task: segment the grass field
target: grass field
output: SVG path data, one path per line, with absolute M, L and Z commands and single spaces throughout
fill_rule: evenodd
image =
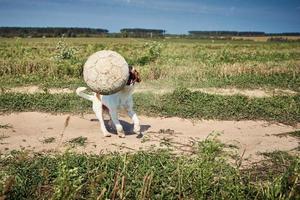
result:
M 271 42 L 261 38 L 252 40 L 209 40 L 169 38 L 156 40 L 121 38 L 0 38 L 0 113 L 4 116 L 10 113 L 33 111 L 59 114 L 64 113 L 79 115 L 83 113 L 91 113 L 91 104 L 72 93 L 53 94 L 49 92 L 50 88 L 68 88 L 72 90 L 85 84 L 82 79 L 82 71 L 83 65 L 89 55 L 96 51 L 107 49 L 114 50 L 120 53 L 141 72 L 142 80 L 141 84 L 146 92 L 134 93 L 135 109 L 139 115 L 158 117 L 178 117 L 196 120 L 200 119 L 221 120 L 264 120 L 268 123 L 284 123 L 279 126 L 291 125 L 295 131 L 276 135 L 299 141 L 299 131 L 296 127 L 300 125 L 300 41 L 278 42 Z M 170 150 L 155 149 L 151 151 L 140 150 L 133 153 L 79 154 L 70 150 L 66 152 L 33 152 L 23 148 L 9 151 L 1 146 L 6 144 L 6 139 L 10 137 L 7 133 L 15 133 L 13 124 L 0 123 L 0 199 L 275 199 L 300 199 L 300 172 L 299 147 L 290 151 L 261 152 L 264 159 L 242 168 L 243 156 L 230 153 L 237 147 L 223 144 L 215 137 L 210 136 L 205 141 L 198 141 L 194 144 L 192 156 L 179 155 Z M 210 94 L 198 91 L 199 88 L 210 88 L 263 89 L 272 91 L 287 90 L 294 93 L 276 94 L 261 98 L 255 96 Z M 10 88 L 29 86 L 39 86 L 43 92 L 30 94 L 10 92 Z M 83 135 L 64 142 L 76 147 L 84 145 L 91 140 Z M 61 140 L 56 135 L 42 138 L 41 144 L 48 145 Z M 154 93 L 165 88 L 172 89 L 164 93 Z M 54 127 L 35 133 L 41 135 Z M 150 138 L 145 137 L 139 142 L 144 142 Z M 61 122 L 65 124 L 63 130 L 68 126 L 68 122 Z M 268 132 L 264 137 L 274 134 Z
M 0 71 L 2 88 L 14 85 L 34 84 L 59 87 L 75 87 L 81 84 L 82 67 L 88 55 L 98 50 L 109 49 L 119 52 L 132 64 L 141 71 L 142 77 L 146 83 L 159 85 L 163 87 L 169 86 L 176 87 L 180 86 L 187 87 L 226 87 L 230 86 L 246 88 L 271 87 L 286 88 L 299 91 L 300 85 L 300 69 L 299 65 L 300 53 L 300 42 L 266 42 L 213 40 L 177 39 L 163 39 L 154 41 L 142 39 L 91 38 L 78 38 L 68 39 L 50 38 L 28 39 L 2 39 L 0 41 Z
M 1 181 L 0 189 L 4 198 L 11 199 L 117 199 L 298 199 L 300 194 L 298 182 L 300 162 L 299 158 L 293 158 L 282 152 L 267 154 L 267 159 L 250 169 L 240 169 L 240 158 L 235 157 L 235 164 L 231 165 L 225 161 L 232 156 L 224 151 L 224 146 L 214 139 L 213 136 L 195 145 L 196 154 L 192 157 L 175 156 L 164 150 L 151 152 L 138 152 L 134 154 L 122 154 L 117 153 L 102 155 L 80 155 L 68 152 L 61 155 L 33 154 L 26 152 L 13 152 L 9 155 L 2 155 L 0 165 L 1 171 L 0 175 Z

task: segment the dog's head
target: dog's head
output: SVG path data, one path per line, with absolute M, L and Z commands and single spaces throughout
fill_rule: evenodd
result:
M 129 66 L 129 78 L 127 82 L 127 85 L 134 85 L 137 81 L 138 83 L 142 81 L 141 80 L 139 73 L 135 68 L 130 65 Z

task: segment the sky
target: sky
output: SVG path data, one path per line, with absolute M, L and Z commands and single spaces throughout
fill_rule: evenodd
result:
M 216 30 L 239 31 L 261 31 L 269 33 L 292 32 L 300 32 L 300 0 L 194 0 L 0 0 L 0 26 L 44 27 L 77 27 L 100 28 L 108 29 L 111 32 L 118 32 L 123 28 L 141 28 L 164 29 L 167 33 L 180 34 L 184 34 L 191 30 L 211 31 Z

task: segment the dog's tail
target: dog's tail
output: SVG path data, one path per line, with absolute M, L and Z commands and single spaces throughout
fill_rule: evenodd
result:
M 88 100 L 93 101 L 94 97 L 94 95 L 89 95 L 83 92 L 88 88 L 84 87 L 80 87 L 76 89 L 76 94 L 79 96 Z

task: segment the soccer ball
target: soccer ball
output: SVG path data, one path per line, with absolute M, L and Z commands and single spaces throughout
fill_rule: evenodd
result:
M 127 63 L 121 55 L 116 52 L 108 50 L 102 50 L 104 51 L 99 51 L 93 54 L 89 57 L 84 65 L 83 73 L 84 79 L 88 86 L 95 92 L 99 93 L 103 95 L 107 95 L 115 93 L 119 91 L 124 87 L 128 80 L 129 76 L 129 68 Z

